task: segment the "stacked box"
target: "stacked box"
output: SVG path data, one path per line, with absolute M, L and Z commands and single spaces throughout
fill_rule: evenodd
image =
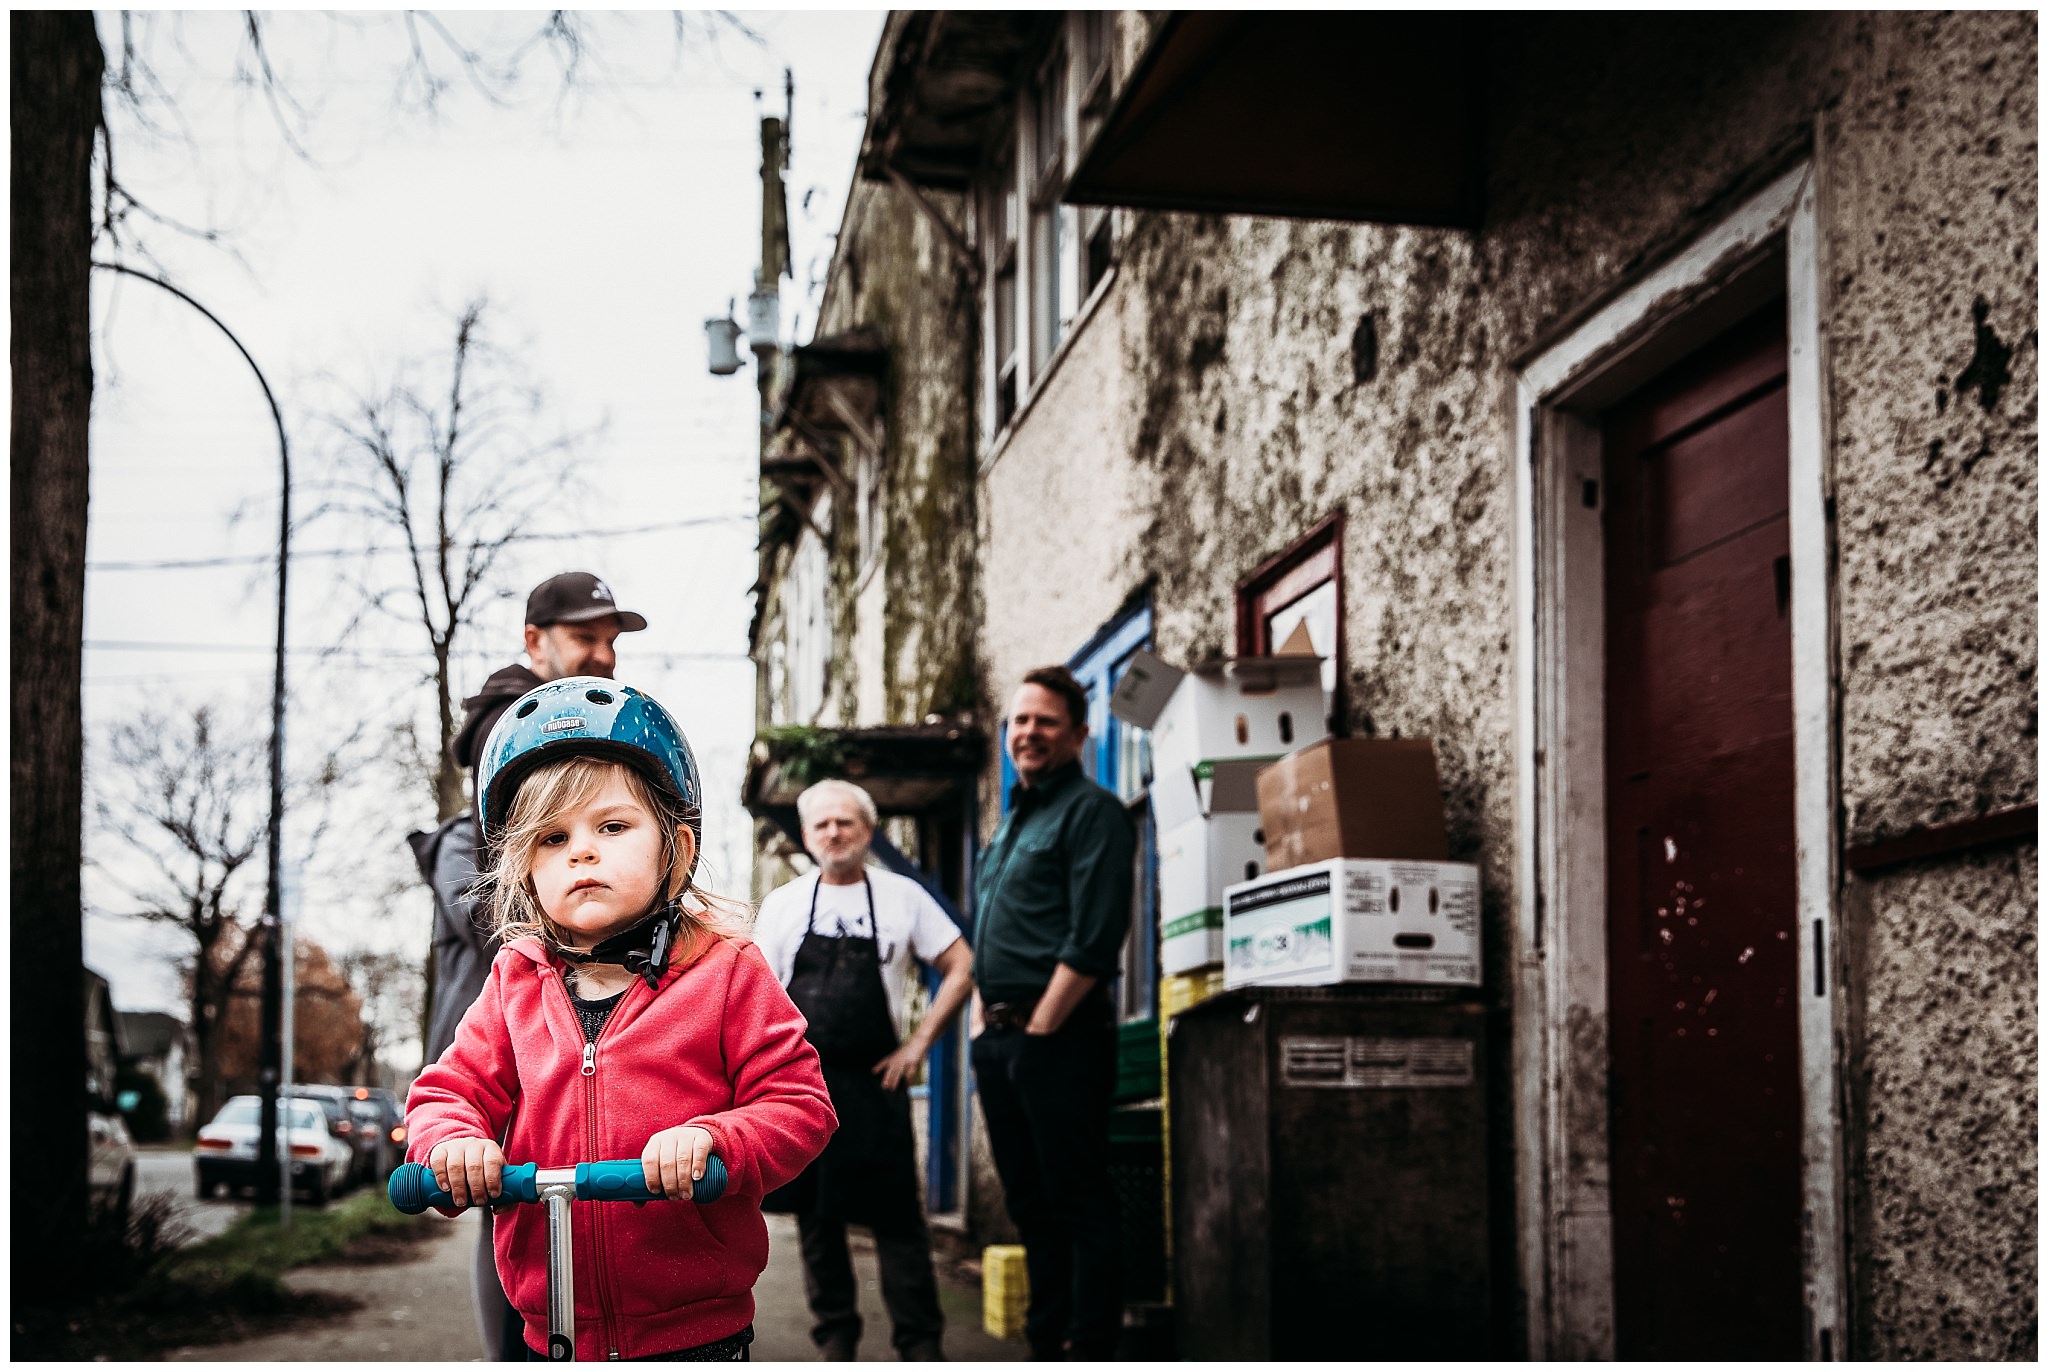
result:
M 1480 986 L 1479 871 L 1473 864 L 1411 861 L 1337 859 L 1269 873 L 1257 880 L 1232 886 L 1225 894 L 1225 981 L 1228 988 L 1254 985 L 1299 986 L 1355 982 Z
M 1217 966 L 1223 959 L 1222 893 L 1227 886 L 1256 876 L 1267 867 L 1256 780 L 1259 769 L 1288 750 L 1326 735 L 1326 702 L 1321 687 L 1320 660 L 1313 657 L 1252 658 L 1215 662 L 1186 673 L 1144 652 L 1135 655 L 1112 696 L 1110 708 L 1120 720 L 1149 731 L 1153 766 L 1150 795 L 1158 832 L 1160 967 L 1169 977 Z
M 1301 749 L 1263 768 L 1256 777 L 1257 803 L 1264 824 L 1268 869 L 1280 870 L 1341 858 L 1445 861 L 1449 855 L 1437 766 L 1432 739 L 1329 739 Z
M 990 1336 L 1000 1339 L 1018 1339 L 1024 1336 L 1029 1290 L 1024 1247 L 1020 1245 L 990 1245 L 983 1250 L 982 1267 L 984 1329 Z
M 1162 974 L 1172 976 L 1221 963 L 1223 956 L 1223 892 L 1229 885 L 1256 877 L 1264 868 L 1265 848 L 1258 814 L 1236 813 L 1196 818 L 1162 835 L 1159 841 L 1159 879 L 1160 963 Z
M 1290 751 L 1327 736 L 1327 702 L 1321 686 L 1321 659 L 1311 656 L 1245 658 L 1212 662 L 1185 673 L 1146 652 L 1136 653 L 1111 695 L 1110 710 L 1118 719 L 1149 732 L 1153 764 L 1151 792 L 1156 822 L 1162 833 L 1218 812 L 1248 812 L 1257 810 L 1256 774 L 1260 768 Z

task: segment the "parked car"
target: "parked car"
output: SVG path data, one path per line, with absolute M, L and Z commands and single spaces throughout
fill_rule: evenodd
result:
M 88 1106 L 89 1154 L 88 1187 L 95 1199 L 113 1208 L 115 1214 L 125 1218 L 131 1209 L 136 1187 L 137 1170 L 136 1155 L 131 1137 L 117 1106 L 94 1096 Z
M 327 1114 L 315 1100 L 284 1098 L 277 1102 L 281 1141 L 289 1156 L 293 1191 L 303 1191 L 312 1205 L 324 1204 L 329 1197 L 344 1190 L 354 1162 L 354 1150 L 330 1131 Z M 260 1099 L 253 1095 L 233 1096 L 210 1123 L 198 1132 L 194 1153 L 196 1195 L 208 1199 L 222 1184 L 234 1189 L 256 1186 L 260 1124 Z
M 285 1088 L 285 1096 L 310 1100 L 318 1104 L 327 1116 L 329 1131 L 350 1149 L 351 1157 L 346 1185 L 351 1186 L 369 1176 L 373 1164 L 367 1146 L 374 1147 L 373 1142 L 357 1138 L 356 1121 L 350 1111 L 352 1088 L 312 1083 L 294 1083 Z
M 354 1139 L 372 1163 L 368 1178 L 373 1183 L 382 1184 L 403 1160 L 404 1150 L 403 1110 L 394 1094 L 385 1088 L 356 1087 L 349 1108 L 355 1127 Z
M 84 969 L 86 1012 L 84 1028 L 87 1066 L 86 1084 L 88 1131 L 88 1187 L 93 1199 L 125 1219 L 135 1194 L 137 1167 L 132 1139 L 120 1111 L 133 1106 L 133 1100 L 118 1100 L 116 1086 L 119 1058 L 124 1047 L 119 1017 L 113 1008 L 109 983 L 99 973 Z

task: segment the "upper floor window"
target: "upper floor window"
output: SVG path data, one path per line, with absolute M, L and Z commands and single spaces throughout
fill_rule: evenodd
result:
M 1018 194 L 1012 158 L 998 158 L 994 174 L 982 191 L 982 239 L 987 256 L 992 332 L 993 388 L 995 399 L 994 427 L 1005 427 L 1015 410 L 1019 396 L 1018 355 Z
M 984 309 L 989 335 L 983 374 L 985 431 L 992 435 L 1004 429 L 1045 375 L 1087 297 L 1108 275 L 1114 260 L 1113 216 L 1106 208 L 1065 206 L 1062 201 L 1080 149 L 1099 129 L 1109 107 L 1114 67 L 1115 14 L 1107 12 L 1070 12 L 1018 95 L 1008 130 L 998 138 L 978 181 L 977 229 L 984 268 Z
M 1062 338 L 1071 313 L 1062 295 L 1067 273 L 1064 229 L 1068 211 L 1060 202 L 1066 179 L 1066 53 L 1063 45 L 1054 49 L 1032 94 L 1031 162 L 1032 171 L 1030 241 L 1032 371 L 1039 374 Z
M 1089 10 L 1077 13 L 1073 19 L 1078 122 L 1077 153 L 1091 144 L 1106 118 L 1111 96 L 1113 62 L 1114 12 Z M 1112 261 L 1111 214 L 1106 206 L 1084 206 L 1079 209 L 1080 267 L 1079 294 L 1084 300 L 1107 274 Z

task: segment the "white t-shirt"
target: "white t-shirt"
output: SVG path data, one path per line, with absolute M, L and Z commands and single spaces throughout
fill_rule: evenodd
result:
M 918 962 L 931 963 L 962 936 L 956 926 L 922 886 L 907 877 L 870 867 L 865 873 L 873 891 L 875 923 L 871 931 L 866 890 L 860 885 L 822 885 L 816 873 L 801 877 L 771 892 L 760 905 L 752 937 L 785 987 L 793 976 L 795 956 L 806 934 L 813 891 L 818 893 L 813 931 L 826 937 L 875 934 L 886 992 L 898 1039 L 906 1032 L 906 1003 Z

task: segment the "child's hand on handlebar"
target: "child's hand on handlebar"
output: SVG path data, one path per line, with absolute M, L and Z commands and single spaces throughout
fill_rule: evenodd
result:
M 643 1178 L 648 1189 L 671 1199 L 689 1199 L 693 1194 L 693 1183 L 702 1179 L 715 1142 L 707 1130 L 691 1126 L 677 1126 L 655 1133 L 648 1141 L 642 1153 Z
M 431 1150 L 427 1161 L 438 1186 L 450 1195 L 458 1208 L 484 1204 L 502 1194 L 502 1175 L 505 1163 L 504 1155 L 497 1143 L 486 1138 L 460 1138 L 441 1142 Z

